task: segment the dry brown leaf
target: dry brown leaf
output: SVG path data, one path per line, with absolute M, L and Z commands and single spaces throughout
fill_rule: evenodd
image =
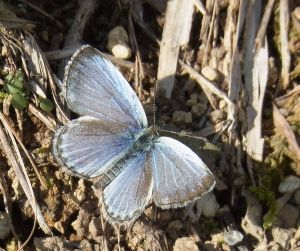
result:
M 293 156 L 295 157 L 296 161 L 300 161 L 300 148 L 297 142 L 296 137 L 292 129 L 289 124 L 285 118 L 280 112 L 276 106 L 277 105 L 273 104 L 273 116 L 274 124 L 279 133 L 286 139 L 289 145 L 290 149 L 294 154 Z

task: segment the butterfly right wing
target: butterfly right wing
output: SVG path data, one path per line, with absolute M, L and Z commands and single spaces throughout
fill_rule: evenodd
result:
M 123 126 L 127 127 L 129 131 L 136 132 L 148 126 L 146 116 L 143 107 L 135 93 L 127 81 L 116 67 L 97 50 L 90 46 L 84 46 L 77 50 L 74 54 L 67 65 L 64 80 L 64 86 L 65 90 L 64 94 L 69 108 L 77 114 L 91 116 Z
M 134 140 L 134 134 L 130 133 L 127 127 L 122 126 L 122 124 L 116 124 L 108 120 L 102 120 L 88 116 L 84 116 L 69 122 L 68 124 L 60 128 L 56 133 L 52 143 L 53 154 L 57 161 L 79 176 L 86 178 L 95 178 L 107 172 L 118 160 L 124 156 L 132 145 Z M 108 178 L 109 178 L 108 182 L 115 177 Z

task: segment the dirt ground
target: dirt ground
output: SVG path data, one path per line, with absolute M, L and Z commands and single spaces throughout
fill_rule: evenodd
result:
M 300 57 L 300 1 L 270 0 L 237 1 L 139 0 L 100 1 L 94 0 L 54 0 L 48 1 L 26 0 L 1 0 L 0 5 L 0 141 L 0 250 L 20 250 L 145 250 L 203 251 L 226 250 L 300 250 L 300 149 L 299 145 L 300 125 Z M 92 189 L 93 181 L 80 179 L 69 174 L 54 159 L 50 149 L 53 136 L 58 127 L 79 116 L 69 110 L 61 93 L 62 82 L 67 61 L 82 44 L 89 44 L 101 51 L 118 67 L 137 94 L 146 112 L 149 124 L 154 123 L 165 130 L 164 134 L 177 139 L 195 151 L 214 174 L 216 181 L 214 190 L 185 208 L 162 210 L 150 204 L 141 217 L 128 227 L 108 224 L 101 213 L 97 192 Z

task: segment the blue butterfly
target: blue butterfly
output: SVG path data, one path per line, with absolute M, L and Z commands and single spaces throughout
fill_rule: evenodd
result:
M 77 119 L 71 121 L 57 131 L 53 140 L 53 152 L 56 159 L 76 175 L 88 179 L 94 179 L 95 187 L 103 189 L 101 198 L 105 215 L 110 223 L 121 223 L 132 222 L 143 213 L 146 206 L 151 202 L 163 209 L 182 207 L 199 198 L 213 189 L 215 182 L 213 175 L 200 158 L 190 149 L 178 141 L 168 137 L 159 137 L 154 127 L 149 127 L 145 113 L 141 103 L 129 84 L 115 66 L 109 61 L 97 50 L 90 46 L 83 46 L 72 57 L 66 69 L 64 81 L 64 96 L 70 110 L 82 116 Z

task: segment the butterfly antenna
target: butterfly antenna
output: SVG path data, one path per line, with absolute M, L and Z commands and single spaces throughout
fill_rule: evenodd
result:
M 171 130 L 165 130 L 160 128 L 159 131 L 162 132 L 173 134 L 178 136 L 183 137 L 198 139 L 203 140 L 203 137 L 192 135 L 191 135 L 187 132 L 183 131 L 179 132 L 169 131 Z

